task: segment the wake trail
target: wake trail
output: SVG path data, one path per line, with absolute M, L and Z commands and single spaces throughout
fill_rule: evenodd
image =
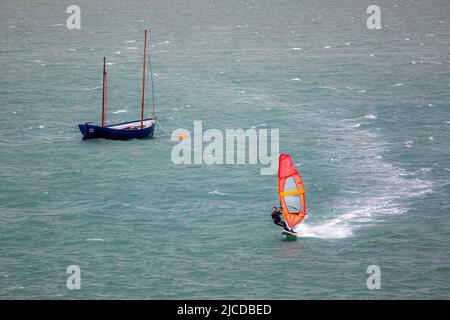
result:
M 329 133 L 325 138 L 329 139 L 329 149 L 326 144 L 320 151 L 328 163 L 335 167 L 337 178 L 342 183 L 338 195 L 328 204 L 327 215 L 322 219 L 313 210 L 308 212 L 305 220 L 294 230 L 299 233 L 299 237 L 310 237 L 326 239 L 340 239 L 353 236 L 356 229 L 371 226 L 388 217 L 404 214 L 408 211 L 408 200 L 432 192 L 433 185 L 432 181 L 420 179 L 413 173 L 398 167 L 383 158 L 383 153 L 390 150 L 391 145 L 384 141 L 378 131 L 373 129 L 373 125 L 377 120 L 376 116 L 369 114 L 363 117 L 365 126 L 354 126 L 361 121 L 361 116 L 350 119 L 341 120 L 321 118 L 321 123 L 316 126 Z M 314 118 L 306 119 L 305 114 L 301 114 L 303 121 L 316 122 Z M 298 118 L 297 110 L 290 110 L 292 118 Z

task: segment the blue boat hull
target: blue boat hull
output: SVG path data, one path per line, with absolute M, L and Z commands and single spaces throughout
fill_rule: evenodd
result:
M 141 139 L 152 138 L 154 133 L 154 129 L 156 124 L 156 119 L 145 119 L 144 122 L 150 124 L 142 129 L 140 127 L 140 121 L 135 121 L 122 123 L 104 127 L 88 123 L 78 125 L 79 129 L 83 136 L 83 140 L 92 139 L 96 139 L 100 138 L 112 140 L 120 140 Z

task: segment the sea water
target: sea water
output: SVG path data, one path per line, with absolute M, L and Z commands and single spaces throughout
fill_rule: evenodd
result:
M 447 1 L 378 1 L 382 29 L 367 28 L 369 1 L 243 1 L 165 1 L 77 1 L 81 14 L 80 29 L 67 28 L 69 1 L 1 2 L 0 20 L 0 297 L 6 299 L 177 299 L 190 298 L 281 299 L 425 299 L 450 297 L 449 237 L 450 119 L 449 103 L 450 57 L 450 8 Z M 278 205 L 276 175 L 261 175 L 259 165 L 175 165 L 171 158 L 173 129 L 192 130 L 194 121 L 203 121 L 203 129 L 253 128 L 279 129 L 280 153 L 289 153 L 304 182 L 308 214 L 298 230 L 300 237 L 296 242 L 283 241 L 281 230 L 270 221 L 271 207 Z M 108 124 L 136 120 L 140 115 L 140 97 L 143 30 L 149 28 L 149 49 L 153 67 L 158 125 L 153 139 L 128 141 L 82 140 L 77 125 L 88 121 L 100 122 L 102 63 L 103 56 L 108 57 Z M 78 265 L 80 289 L 69 289 L 67 267 Z M 370 265 L 379 267 L 379 290 L 368 286 Z M 147 91 L 147 113 L 151 113 L 151 91 Z

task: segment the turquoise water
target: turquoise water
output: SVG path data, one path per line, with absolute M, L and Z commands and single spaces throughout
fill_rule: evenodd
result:
M 0 17 L 0 298 L 8 299 L 87 299 L 261 298 L 280 299 L 425 299 L 450 297 L 449 236 L 450 122 L 449 99 L 450 59 L 449 8 L 448 1 L 376 1 L 381 8 L 382 30 L 370 30 L 366 28 L 367 8 L 373 1 L 190 1 L 77 2 L 81 9 L 81 30 L 66 29 L 68 1 L 13 2 L 1 4 Z M 308 215 L 299 229 L 301 236 L 296 242 L 283 241 L 280 230 L 269 219 L 272 206 L 277 205 L 276 176 L 260 175 L 259 165 L 174 165 L 170 156 L 174 144 L 169 133 L 178 128 L 192 129 L 195 120 L 202 120 L 204 129 L 251 128 L 280 129 L 280 152 L 290 153 L 305 185 Z M 138 119 L 139 115 L 142 36 L 144 27 L 150 29 L 150 47 L 155 78 L 157 113 L 161 127 L 157 127 L 154 139 L 139 141 L 82 141 L 76 124 L 100 120 L 101 58 L 107 55 L 109 78 L 109 123 Z M 81 290 L 68 290 L 66 268 L 74 264 L 81 268 Z M 381 267 L 381 289 L 369 290 L 366 285 L 368 265 Z

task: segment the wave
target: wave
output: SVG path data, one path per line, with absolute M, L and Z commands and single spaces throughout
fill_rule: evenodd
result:
M 353 91 L 357 93 L 364 93 L 368 90 L 362 89 L 357 89 L 350 87 L 347 86 L 346 89 Z
M 299 233 L 299 237 L 309 237 L 327 239 L 337 239 L 346 238 L 352 235 L 352 231 L 350 227 L 345 225 L 340 225 L 336 222 L 331 221 L 320 225 L 309 225 L 303 222 L 299 227 L 294 230 Z
M 335 91 L 338 90 L 334 87 L 326 86 L 322 86 L 318 88 L 323 89 L 327 89 Z
M 264 123 L 263 123 L 253 126 L 250 127 L 253 129 L 261 127 L 265 127 L 268 126 Z
M 218 191 L 219 190 L 216 190 L 208 192 L 208 194 L 215 195 L 219 195 L 221 196 L 228 195 L 227 193 L 223 193 Z
M 423 178 L 429 169 L 425 168 L 416 172 L 410 172 L 391 163 L 383 158 L 383 153 L 392 147 L 382 137 L 379 132 L 373 130 L 369 127 L 355 129 L 360 123 L 360 118 L 337 121 L 323 122 L 323 126 L 330 126 L 333 131 L 333 136 L 337 138 L 333 143 L 334 150 L 339 150 L 339 155 L 335 155 L 335 151 L 324 151 L 324 156 L 329 157 L 338 172 L 345 172 L 338 196 L 335 201 L 328 204 L 328 218 L 319 212 L 309 211 L 305 220 L 295 229 L 301 237 L 311 237 L 327 239 L 339 239 L 354 236 L 355 231 L 372 226 L 389 217 L 405 214 L 409 211 L 410 200 L 433 192 L 433 181 Z M 368 114 L 362 118 L 375 119 L 376 115 Z M 412 146 L 412 141 L 406 141 L 403 145 Z
M 354 200 L 353 204 L 350 200 L 344 201 L 342 214 L 337 214 L 335 217 L 319 223 L 309 224 L 307 219 L 294 230 L 299 233 L 299 237 L 310 237 L 326 239 L 338 239 L 350 237 L 354 235 L 354 231 L 366 227 L 373 225 L 389 216 L 405 214 L 408 210 L 407 206 L 403 205 L 403 201 L 409 199 L 433 192 L 431 182 L 417 178 L 409 179 L 402 176 L 412 176 L 385 163 L 394 172 L 396 172 L 390 180 L 392 182 L 386 181 L 384 192 L 380 192 L 380 196 L 374 196 L 370 198 Z
M 102 88 L 102 86 L 96 86 L 92 87 L 88 87 L 83 89 L 83 90 L 88 91 L 97 90 Z
M 114 114 L 127 113 L 127 110 L 121 109 L 113 112 L 112 113 Z

